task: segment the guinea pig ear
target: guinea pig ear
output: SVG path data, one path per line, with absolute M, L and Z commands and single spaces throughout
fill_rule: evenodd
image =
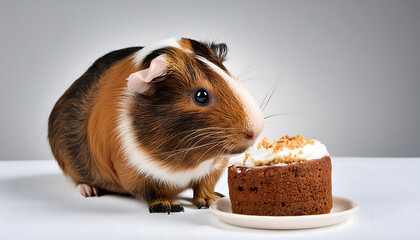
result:
M 209 47 L 214 53 L 221 63 L 225 61 L 228 52 L 228 48 L 226 44 L 224 43 L 218 44 L 213 42 L 209 44 Z
M 152 60 L 150 64 L 149 68 L 147 68 L 131 74 L 127 79 L 128 80 L 127 84 L 129 91 L 137 92 L 142 94 L 146 92 L 149 88 L 153 79 L 157 77 L 162 76 L 165 74 L 167 66 L 167 62 L 164 56 L 161 55 Z

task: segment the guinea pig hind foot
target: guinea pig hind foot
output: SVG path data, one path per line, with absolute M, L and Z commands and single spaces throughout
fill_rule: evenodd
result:
M 76 188 L 78 188 L 77 189 L 83 197 L 95 197 L 93 196 L 99 197 L 99 189 L 93 186 L 91 186 L 87 184 L 81 183 L 83 184 L 78 184 Z
M 173 202 L 169 200 L 165 199 L 157 199 L 149 203 L 149 212 L 152 213 L 166 213 L 170 214 L 172 212 L 184 212 L 184 207 L 180 204 L 176 202 Z

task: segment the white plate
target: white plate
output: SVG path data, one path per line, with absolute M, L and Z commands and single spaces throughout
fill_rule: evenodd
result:
M 353 213 L 359 208 L 356 204 L 350 200 L 342 197 L 333 196 L 333 207 L 330 213 L 326 214 L 297 216 L 261 216 L 237 214 L 232 213 L 231 206 L 229 198 L 222 198 L 217 200 L 210 206 L 210 210 L 221 220 L 226 223 L 242 227 L 266 229 L 300 229 L 324 227 L 340 223 L 350 218 L 352 213 Z

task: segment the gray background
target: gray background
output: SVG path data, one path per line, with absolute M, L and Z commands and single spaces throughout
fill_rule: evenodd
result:
M 95 59 L 112 50 L 130 46 L 149 44 L 173 36 L 182 36 L 202 40 L 214 40 L 227 43 L 230 49 L 227 66 L 234 75 L 246 74 L 240 78 L 246 87 L 259 103 L 275 82 L 279 80 L 279 87 L 263 115 L 280 114 L 279 117 L 267 119 L 263 135 L 273 138 L 300 133 L 310 138 L 317 138 L 326 145 L 333 156 L 353 156 L 420 157 L 420 30 L 420 1 L 147 1 L 138 1 L 0 1 L 0 76 L 1 136 L 0 159 L 52 159 L 46 137 L 48 116 L 55 102 L 74 80 L 80 76 Z

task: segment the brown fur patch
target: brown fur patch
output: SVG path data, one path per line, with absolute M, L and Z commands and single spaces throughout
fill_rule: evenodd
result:
M 179 43 L 182 48 L 187 49 L 193 52 L 193 47 L 192 47 L 190 39 L 182 38 L 179 42 Z
M 118 116 L 118 110 L 119 106 L 117 105 L 121 98 L 127 82 L 125 78 L 129 76 L 133 71 L 133 67 L 132 60 L 129 58 L 118 63 L 106 72 L 102 78 L 98 91 L 95 97 L 95 101 L 91 112 L 88 124 L 88 137 L 92 158 L 99 169 L 100 177 L 105 181 L 109 181 L 113 182 L 117 185 L 121 185 L 119 177 L 115 169 L 114 162 L 121 162 L 123 158 L 120 144 L 117 138 L 116 123 Z

